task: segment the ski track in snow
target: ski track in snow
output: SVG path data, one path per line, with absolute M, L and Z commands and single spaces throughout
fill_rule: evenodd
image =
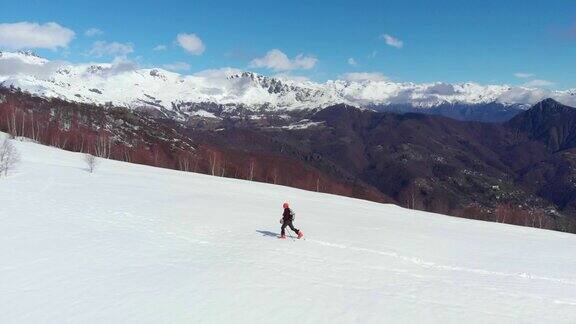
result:
M 466 268 L 455 266 L 437 264 L 417 257 L 409 257 L 400 255 L 395 252 L 385 251 L 381 251 L 332 243 L 316 240 L 309 239 L 307 240 L 325 246 L 362 252 L 381 255 L 400 259 L 420 266 L 426 268 L 445 271 L 459 271 L 473 273 L 483 275 L 494 275 L 508 277 L 513 277 L 519 279 L 541 280 L 571 285 L 576 285 L 576 281 L 556 278 L 552 278 L 534 275 L 527 273 L 508 273 L 478 269 Z
M 86 172 L 80 155 L 30 143 L 15 142 L 23 161 L 17 170 L 0 182 L 0 323 L 104 323 L 293 323 L 382 323 L 463 323 L 576 323 L 576 262 L 573 257 L 576 246 L 576 235 L 462 219 L 404 209 L 394 206 L 264 184 L 226 179 L 103 160 L 93 175 Z M 288 199 L 297 211 L 296 226 L 305 232 L 305 240 L 278 240 L 280 204 Z

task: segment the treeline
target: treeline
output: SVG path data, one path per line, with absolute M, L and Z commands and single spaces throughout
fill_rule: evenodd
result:
M 14 137 L 25 137 L 42 144 L 59 148 L 65 150 L 90 154 L 103 158 L 112 159 L 143 164 L 167 167 L 173 167 L 170 155 L 174 153 L 165 151 L 173 149 L 159 143 L 151 143 L 133 136 L 125 138 L 108 130 L 103 120 L 93 119 L 88 116 L 67 107 L 42 109 L 26 108 L 21 104 L 8 101 L 0 105 L 0 129 Z
M 399 195 L 399 200 L 402 205 L 407 208 L 421 210 L 432 210 L 439 213 L 465 218 L 523 226 L 567 232 L 576 233 L 576 220 L 557 212 L 554 208 L 542 206 L 542 202 L 529 204 L 518 200 L 520 198 L 499 201 L 492 205 L 483 205 L 479 203 L 472 203 L 462 206 L 454 198 L 451 202 L 450 199 L 441 200 L 436 198 L 441 194 L 432 192 L 432 187 L 427 184 L 422 178 L 417 178 L 401 188 Z M 443 197 L 449 196 L 445 193 Z
M 362 188 L 352 188 L 329 178 L 316 169 L 299 161 L 277 156 L 263 155 L 257 153 L 229 150 L 205 141 L 194 142 L 194 137 L 178 129 L 172 120 L 163 121 L 124 108 L 102 107 L 65 102 L 57 99 L 47 100 L 20 93 L 6 92 L 0 94 L 0 130 L 8 133 L 12 136 L 29 138 L 39 143 L 70 151 L 89 154 L 103 158 L 178 170 L 289 186 L 303 189 L 369 199 L 378 200 L 374 195 Z
M 503 223 L 522 226 L 576 233 L 576 222 L 568 217 L 556 214 L 552 211 L 543 208 L 526 206 L 521 204 L 510 202 L 504 202 L 492 208 L 485 207 L 478 204 L 471 204 L 460 211 L 457 216 L 472 219 L 480 220 Z

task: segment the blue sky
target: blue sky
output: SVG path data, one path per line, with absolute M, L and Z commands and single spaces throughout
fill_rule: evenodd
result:
M 394 81 L 429 82 L 436 81 L 522 84 L 532 82 L 541 86 L 562 89 L 576 87 L 576 0 L 442 1 L 267 1 L 60 1 L 47 1 L 3 1 L 0 19 L 0 48 L 6 49 L 27 46 L 46 57 L 74 62 L 97 61 L 110 61 L 119 56 L 135 61 L 142 66 L 166 66 L 184 73 L 194 73 L 202 70 L 230 67 L 257 71 L 268 75 L 283 74 L 307 77 L 316 81 L 339 78 L 351 73 L 366 73 L 373 76 L 384 76 Z M 10 27 L 21 22 L 38 23 L 40 33 L 49 21 L 75 33 L 51 50 L 47 44 L 19 43 L 15 36 L 6 41 L 1 32 L 12 34 Z M 183 34 L 184 48 L 177 40 L 177 34 Z M 84 33 L 90 29 L 102 31 L 89 36 Z

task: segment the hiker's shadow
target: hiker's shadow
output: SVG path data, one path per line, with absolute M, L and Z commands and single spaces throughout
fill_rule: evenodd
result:
M 257 230 L 255 231 L 263 235 L 264 236 L 274 237 L 278 237 L 279 235 L 279 234 L 274 232 L 261 230 Z

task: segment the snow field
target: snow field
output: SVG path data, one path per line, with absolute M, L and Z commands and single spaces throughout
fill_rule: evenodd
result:
M 574 323 L 576 319 L 576 235 L 462 219 L 405 209 L 395 206 L 265 184 L 181 172 L 101 159 L 94 174 L 88 173 L 81 155 L 31 143 L 14 141 L 23 161 L 16 171 L 0 182 L 0 322 L 5 323 L 333 323 L 501 323 Z M 304 231 L 306 240 L 278 240 L 281 205 L 286 199 L 296 211 L 296 226 Z

